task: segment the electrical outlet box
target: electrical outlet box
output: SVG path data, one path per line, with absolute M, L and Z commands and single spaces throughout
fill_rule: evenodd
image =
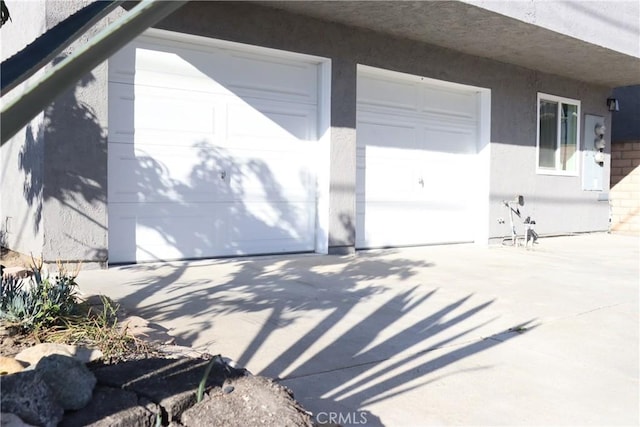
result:
M 607 145 L 604 130 L 606 127 L 603 116 L 590 115 L 588 113 L 585 117 L 582 138 L 583 163 L 582 166 L 582 186 L 584 191 L 603 191 L 604 173 L 604 163 L 606 159 L 604 151 Z

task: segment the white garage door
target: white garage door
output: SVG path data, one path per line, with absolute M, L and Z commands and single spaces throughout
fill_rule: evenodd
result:
M 473 201 L 475 158 L 477 152 L 478 130 L 478 94 L 472 89 L 456 88 L 418 77 L 360 66 L 358 70 L 357 103 L 357 117 L 358 177 L 356 246 L 362 248 L 399 246 L 474 241 Z
M 155 32 L 139 38 L 109 60 L 108 210 L 109 216 L 109 259 L 111 263 L 224 256 L 229 255 L 313 251 L 315 242 L 316 206 L 316 173 L 314 162 L 318 148 L 318 61 L 304 57 L 200 39 L 177 40 L 175 35 Z

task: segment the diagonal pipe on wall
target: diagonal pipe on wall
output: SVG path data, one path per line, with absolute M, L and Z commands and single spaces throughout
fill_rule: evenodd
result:
M 0 146 L 4 144 L 49 104 L 54 101 L 56 97 L 90 71 L 148 28 L 183 6 L 187 0 L 169 2 L 153 0 L 144 0 L 122 17 L 111 24 L 80 49 L 53 67 L 22 95 L 18 97 L 3 108 L 0 114 Z
M 62 21 L 39 37 L 19 52 L 2 62 L 0 69 L 0 95 L 3 96 L 25 81 L 52 60 L 101 19 L 107 15 L 123 2 L 122 0 L 116 1 L 97 1 L 86 6 Z

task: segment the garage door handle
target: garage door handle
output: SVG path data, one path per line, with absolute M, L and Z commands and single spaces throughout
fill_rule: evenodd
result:
M 220 174 L 220 178 L 223 180 L 225 180 L 227 174 L 226 171 L 222 171 Z

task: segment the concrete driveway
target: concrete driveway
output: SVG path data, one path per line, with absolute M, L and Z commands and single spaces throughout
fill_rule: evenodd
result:
M 640 258 L 638 237 L 598 234 L 541 239 L 535 249 L 457 245 L 362 252 L 354 256 L 305 255 L 245 258 L 128 266 L 102 271 L 83 271 L 78 279 L 83 292 L 109 294 L 131 311 L 168 328 L 184 344 L 229 357 L 255 374 L 278 378 L 294 391 L 295 397 L 321 421 L 360 426 L 487 425 L 639 425 L 639 303 Z

